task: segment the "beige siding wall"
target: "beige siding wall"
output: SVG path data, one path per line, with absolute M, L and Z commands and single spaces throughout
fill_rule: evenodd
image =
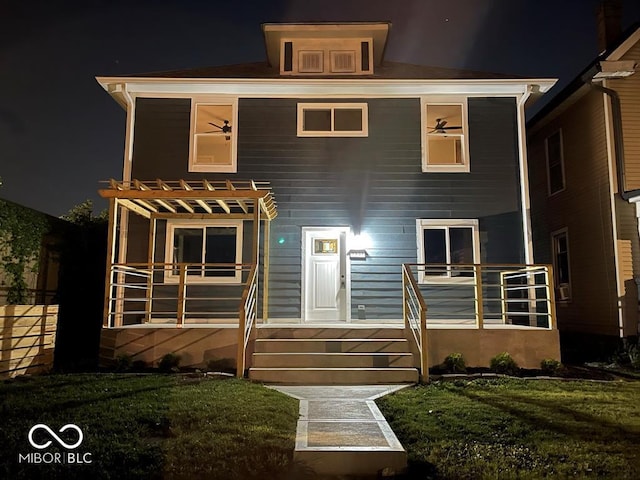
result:
M 617 91 L 620 97 L 621 103 L 623 127 L 626 183 L 626 190 L 631 190 L 640 189 L 640 72 L 623 79 L 610 81 L 607 86 Z M 640 43 L 636 43 L 620 60 L 631 60 L 640 64 Z
M 571 301 L 557 303 L 558 326 L 560 330 L 597 334 L 618 335 L 617 294 L 614 263 L 613 230 L 611 213 L 603 96 L 600 92 L 588 91 L 580 99 L 551 121 L 531 134 L 529 138 L 529 168 L 535 263 L 552 263 L 551 244 L 551 232 L 564 228 L 568 228 L 571 293 Z M 545 139 L 561 127 L 562 131 L 566 189 L 552 196 L 548 196 Z
M 623 321 L 621 334 L 624 336 L 637 335 L 638 331 L 638 288 L 634 278 L 640 275 L 640 249 L 635 205 L 628 202 L 617 196 L 616 201 L 616 209 L 618 233 L 618 263 L 622 292 Z

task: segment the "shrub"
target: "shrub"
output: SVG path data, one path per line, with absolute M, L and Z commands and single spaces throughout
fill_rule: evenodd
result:
M 236 366 L 233 359 L 227 358 L 217 358 L 208 359 L 207 364 L 207 371 L 212 372 L 230 372 L 235 371 Z
M 543 372 L 551 375 L 556 374 L 562 365 L 558 360 L 552 359 L 543 359 L 541 362 L 540 367 Z
M 443 364 L 445 368 L 448 373 L 466 373 L 466 366 L 464 358 L 461 353 L 450 353 L 444 360 Z
M 178 371 L 181 358 L 179 355 L 172 353 L 166 353 L 162 358 L 159 363 L 158 368 L 163 372 L 173 372 Z
M 511 375 L 515 375 L 518 371 L 518 366 L 511 356 L 506 352 L 502 352 L 491 359 L 490 363 L 490 367 L 494 372 L 502 374 Z
M 120 372 L 125 372 L 130 370 L 132 366 L 133 362 L 132 357 L 126 354 L 122 354 L 118 356 L 116 356 L 115 371 Z

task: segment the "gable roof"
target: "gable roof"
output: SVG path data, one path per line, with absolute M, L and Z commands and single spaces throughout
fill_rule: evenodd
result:
M 640 40 L 640 22 L 636 22 L 621 35 L 620 39 L 607 49 L 594 58 L 574 79 L 561 90 L 556 93 L 546 105 L 527 122 L 527 129 L 531 128 L 539 123 L 558 107 L 580 90 L 586 84 L 584 77 L 597 66 L 599 62 L 609 59 L 617 59 L 621 56 L 634 44 Z

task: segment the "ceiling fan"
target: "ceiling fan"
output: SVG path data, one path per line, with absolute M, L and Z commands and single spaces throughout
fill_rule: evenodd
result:
M 225 134 L 225 139 L 230 141 L 231 137 L 229 134 L 232 132 L 232 128 L 229 124 L 229 120 L 223 120 L 223 125 L 221 126 L 216 124 L 212 122 L 208 122 L 208 124 L 213 126 L 220 130 L 221 132 Z M 216 133 L 215 129 L 210 131 L 204 133 Z
M 442 134 L 447 133 L 446 130 L 458 130 L 462 129 L 462 126 L 445 126 L 449 123 L 443 118 L 437 118 L 435 127 L 428 133 L 440 133 Z

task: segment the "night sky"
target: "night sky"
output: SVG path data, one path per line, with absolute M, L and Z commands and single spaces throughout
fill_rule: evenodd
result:
M 264 61 L 265 55 L 260 23 L 266 22 L 339 21 L 389 21 L 393 23 L 385 59 L 401 62 L 506 73 L 523 76 L 560 78 L 559 88 L 576 76 L 598 53 L 595 12 L 600 0 L 307 0 L 229 1 L 98 0 L 64 1 L 0 0 L 0 175 L 2 182 L 0 197 L 58 216 L 85 199 L 92 199 L 98 210 L 107 205 L 96 196 L 100 181 L 122 177 L 125 113 L 97 83 L 94 77 L 174 69 Z M 623 0 L 623 29 L 640 20 L 640 1 Z

